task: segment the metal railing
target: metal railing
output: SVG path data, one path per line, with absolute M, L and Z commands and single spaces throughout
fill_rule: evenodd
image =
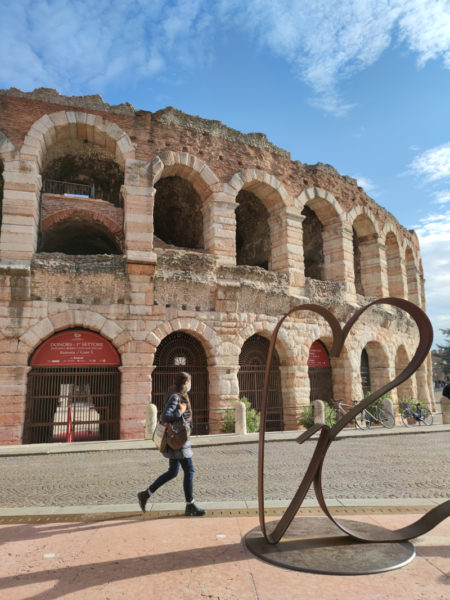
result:
M 62 195 L 81 196 L 91 198 L 95 198 L 95 188 L 94 184 L 90 185 L 86 184 L 74 183 L 47 179 L 43 181 L 42 193 L 46 193 Z

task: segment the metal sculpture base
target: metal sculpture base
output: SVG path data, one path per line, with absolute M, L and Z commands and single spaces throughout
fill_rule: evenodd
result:
M 361 575 L 379 573 L 401 568 L 413 560 L 415 556 L 414 546 L 410 542 L 394 543 L 361 543 L 346 535 L 327 518 L 298 517 L 294 519 L 285 535 L 278 544 L 273 545 L 266 542 L 259 526 L 250 531 L 245 538 L 247 548 L 259 558 L 276 566 L 293 570 L 319 574 L 342 575 Z M 372 529 L 379 531 L 381 528 L 374 525 L 352 521 L 346 521 L 356 528 L 363 529 L 368 532 Z M 267 523 L 268 532 L 272 531 L 278 521 Z

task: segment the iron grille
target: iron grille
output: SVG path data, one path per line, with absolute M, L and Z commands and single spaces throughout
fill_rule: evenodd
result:
M 198 340 L 183 332 L 174 332 L 165 338 L 158 347 L 154 360 L 155 368 L 152 375 L 152 401 L 157 407 L 159 416 L 164 407 L 165 396 L 168 391 L 173 389 L 175 376 L 179 372 L 186 371 L 192 375 L 192 388 L 189 394 L 193 415 L 193 434 L 198 435 L 209 434 L 208 376 L 206 356 L 203 348 Z
M 120 373 L 116 367 L 38 367 L 31 370 L 28 377 L 28 387 L 24 428 L 23 443 L 41 443 L 75 441 L 109 440 L 120 439 Z
M 240 368 L 238 374 L 240 397 L 245 397 L 249 400 L 252 407 L 258 411 L 261 410 L 262 395 L 264 386 L 265 365 L 269 348 L 269 340 L 257 334 L 247 340 L 243 345 L 239 359 Z M 267 407 L 266 430 L 271 431 L 283 430 L 285 428 L 283 414 L 283 403 L 281 387 L 281 376 L 279 367 L 280 361 L 276 350 L 273 357 L 269 378 L 269 387 Z

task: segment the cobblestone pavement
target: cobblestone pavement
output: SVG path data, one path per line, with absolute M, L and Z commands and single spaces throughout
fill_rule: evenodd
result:
M 142 489 L 167 468 L 167 460 L 154 450 L 123 450 L 70 454 L 0 457 L 0 507 L 122 504 L 135 502 L 137 491 Z M 324 471 L 324 490 L 327 498 L 439 498 L 446 499 L 450 497 L 450 457 L 448 433 L 423 433 L 419 435 L 399 435 L 342 439 L 333 444 L 327 456 Z M 195 480 L 195 497 L 200 501 L 253 500 L 257 498 L 257 443 L 194 448 Z M 291 498 L 314 450 L 315 442 L 309 441 L 301 446 L 291 440 L 272 442 L 266 444 L 265 499 L 284 500 Z M 160 489 L 153 497 L 156 502 L 183 501 L 181 470 L 178 478 Z

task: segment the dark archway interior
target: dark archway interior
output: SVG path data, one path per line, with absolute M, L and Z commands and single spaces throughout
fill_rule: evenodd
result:
M 94 188 L 91 197 L 105 200 L 119 207 L 123 205 L 120 190 L 124 180 L 124 175 L 120 166 L 110 157 L 106 155 L 94 146 L 86 144 L 83 152 L 73 152 L 69 150 L 63 155 L 50 160 L 42 172 L 42 178 L 44 182 L 44 192 L 46 189 L 45 182 L 49 180 L 62 182 L 84 184 Z M 48 191 L 54 191 L 49 187 Z M 61 193 L 55 190 L 55 193 Z
M 371 391 L 370 370 L 369 361 L 369 357 L 366 349 L 363 349 L 361 355 L 361 363 L 360 368 L 361 376 L 361 380 L 363 395 L 364 396 Z
M 59 252 L 71 255 L 82 255 L 105 254 L 113 255 L 122 254 L 121 250 L 111 233 L 102 225 L 94 222 L 75 218 L 57 223 L 42 234 L 39 252 Z
M 361 271 L 361 254 L 359 246 L 359 242 L 357 233 L 354 228 L 352 228 L 353 236 L 353 246 L 354 268 L 354 277 L 356 293 L 364 295 L 364 292 L 362 284 Z
M 323 280 L 323 267 L 324 261 L 322 233 L 323 227 L 320 221 L 314 212 L 306 205 L 301 213 L 305 218 L 303 222 L 303 240 L 305 276 L 311 278 L 319 280 Z
M 270 230 L 268 220 L 269 215 L 267 209 L 256 195 L 246 190 L 241 190 L 237 196 L 236 200 L 238 204 L 236 211 L 236 259 L 237 265 L 259 266 L 267 270 L 269 267 L 269 261 L 271 249 L 271 241 Z
M 203 219 L 201 198 L 190 182 L 177 176 L 160 179 L 155 185 L 156 190 L 154 209 L 154 233 L 156 237 L 168 244 L 183 248 L 198 249 L 203 249 Z

